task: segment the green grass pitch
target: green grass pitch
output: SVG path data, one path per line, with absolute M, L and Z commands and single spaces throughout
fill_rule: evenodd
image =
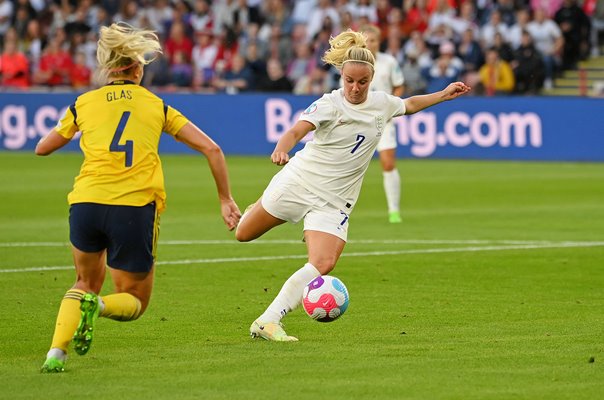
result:
M 75 279 L 69 251 L 66 196 L 79 169 L 81 154 L 58 153 L 46 158 L 24 153 L 0 153 L 0 378 L 1 399 L 341 399 L 601 399 L 604 392 L 604 164 L 411 160 L 398 161 L 403 181 L 403 224 L 387 224 L 380 168 L 374 160 L 366 176 L 363 191 L 350 222 L 349 242 L 333 274 L 345 281 L 352 300 L 345 316 L 329 325 L 310 320 L 300 308 L 284 319 L 287 332 L 300 338 L 299 343 L 272 343 L 249 338 L 248 326 L 268 305 L 286 278 L 304 263 L 305 248 L 301 240 L 301 224 L 277 227 L 255 243 L 238 244 L 221 223 L 214 186 L 203 156 L 163 156 L 169 205 L 162 217 L 156 281 L 151 306 L 139 321 L 124 323 L 100 319 L 91 352 L 82 357 L 71 351 L 65 374 L 49 375 L 38 373 L 49 345 L 60 300 Z M 234 196 L 242 209 L 257 199 L 277 169 L 267 158 L 228 157 Z M 108 280 L 103 293 L 112 289 Z

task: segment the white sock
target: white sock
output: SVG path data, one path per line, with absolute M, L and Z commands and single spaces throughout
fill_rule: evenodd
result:
M 62 350 L 58 348 L 51 348 L 48 352 L 46 358 L 54 357 L 62 361 L 65 361 L 66 359 L 66 353 Z
M 302 298 L 304 287 L 313 279 L 321 275 L 319 271 L 310 263 L 306 263 L 304 266 L 291 275 L 283 285 L 280 291 L 276 297 L 266 310 L 258 319 L 263 322 L 273 322 L 277 323 L 290 311 L 294 310 L 302 302 Z
M 398 171 L 396 168 L 390 171 L 383 171 L 383 184 L 386 196 L 388 207 L 388 211 L 391 212 L 400 210 L 400 199 L 401 187 L 400 176 Z
M 99 315 L 104 311 L 105 307 L 105 303 L 103 301 L 101 296 L 97 296 L 99 307 Z

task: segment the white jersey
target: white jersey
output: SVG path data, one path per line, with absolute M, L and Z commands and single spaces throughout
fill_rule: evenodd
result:
M 375 91 L 383 91 L 389 94 L 392 94 L 394 87 L 402 86 L 404 82 L 404 78 L 400 67 L 396 59 L 392 56 L 386 53 L 378 52 L 376 58 L 374 76 L 370 85 L 370 90 Z
M 298 183 L 321 198 L 344 211 L 348 212 L 352 210 L 360 192 L 363 178 L 387 122 L 394 117 L 406 114 L 404 100 L 381 91 L 369 92 L 366 102 L 357 105 L 349 103 L 344 97 L 343 88 L 324 95 L 308 107 L 300 117 L 300 120 L 308 121 L 315 126 L 314 138 L 292 157 L 285 168 L 293 173 Z

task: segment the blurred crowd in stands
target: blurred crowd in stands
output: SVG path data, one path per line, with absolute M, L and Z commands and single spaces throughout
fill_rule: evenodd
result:
M 604 29 L 604 0 L 312 0 L 0 0 L 0 71 L 3 90 L 40 88 L 58 90 L 83 90 L 92 87 L 96 60 L 96 44 L 100 27 L 119 21 L 156 31 L 162 41 L 164 52 L 146 68 L 143 84 L 156 90 L 217 93 L 270 92 L 286 92 L 300 94 L 322 94 L 340 86 L 338 71 L 323 64 L 320 58 L 328 47 L 329 38 L 348 28 L 357 30 L 369 23 L 378 26 L 382 33 L 382 50 L 398 59 L 405 78 L 405 96 L 440 90 L 452 81 L 462 80 L 475 88 L 475 93 L 488 95 L 511 94 L 534 94 L 552 86 L 553 79 L 563 70 L 576 68 L 579 61 L 599 54 L 599 37 Z

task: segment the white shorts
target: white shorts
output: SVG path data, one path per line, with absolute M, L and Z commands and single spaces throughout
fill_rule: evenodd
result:
M 396 131 L 393 121 L 389 121 L 385 126 L 380 139 L 376 148 L 379 153 L 384 150 L 395 149 L 397 148 L 397 142 Z
M 323 232 L 334 235 L 346 241 L 347 237 L 349 214 L 340 210 L 300 185 L 287 170 L 282 170 L 273 178 L 265 190 L 261 199 L 261 204 L 267 212 L 275 217 L 295 224 L 304 218 L 304 230 L 311 230 Z

